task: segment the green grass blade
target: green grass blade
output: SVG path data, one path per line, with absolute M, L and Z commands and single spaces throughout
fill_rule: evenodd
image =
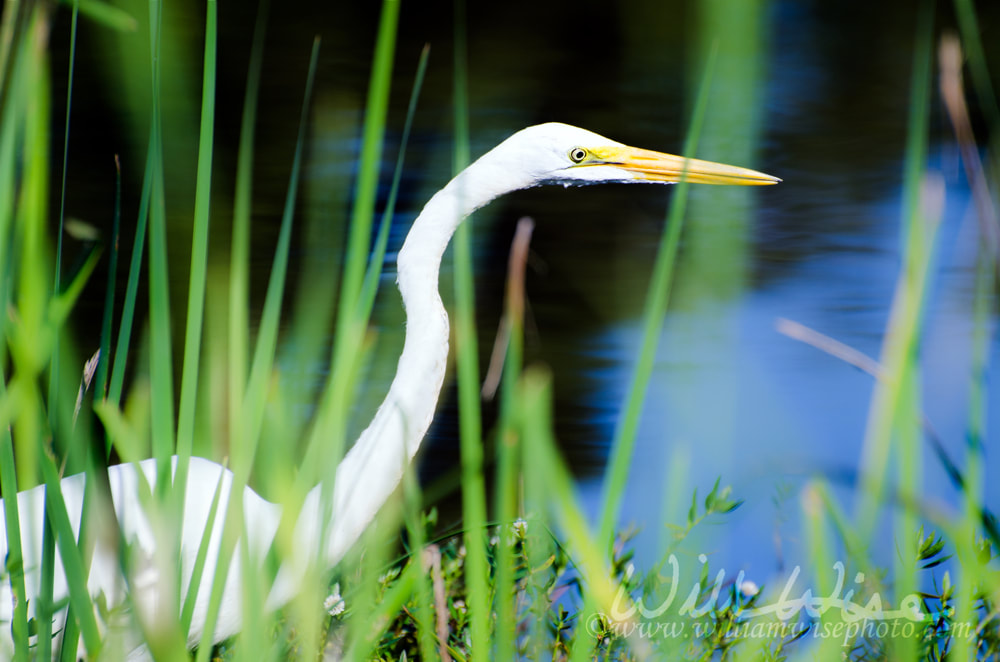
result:
M 230 262 L 229 339 L 229 398 L 230 446 L 236 450 L 244 442 L 243 407 L 245 393 L 249 319 L 248 307 L 249 287 L 249 244 L 254 140 L 264 44 L 269 6 L 268 0 L 262 0 L 258 8 L 247 76 L 247 85 L 244 100 L 237 166 Z M 215 623 L 218 616 L 222 594 L 237 536 L 235 532 L 243 529 L 242 498 L 231 498 L 226 512 L 221 545 L 213 576 L 205 628 L 200 642 L 197 661 L 207 662 L 212 647 Z M 232 494 L 241 494 L 234 479 Z
M 873 534 L 879 511 L 878 505 L 884 493 L 883 484 L 888 468 L 894 422 L 897 418 L 904 388 L 915 365 L 912 358 L 918 344 L 925 289 L 938 218 L 933 213 L 926 215 L 921 205 L 922 179 L 926 161 L 932 53 L 931 41 L 933 14 L 927 3 L 923 3 L 918 17 L 917 44 L 914 52 L 909 120 L 903 180 L 903 203 L 901 242 L 904 257 L 879 360 L 884 370 L 885 378 L 877 382 L 870 407 L 859 470 L 864 486 L 864 494 L 858 502 L 858 526 L 863 540 Z
M 306 446 L 303 478 L 310 483 L 320 478 L 321 471 L 338 463 L 344 452 L 346 431 L 359 357 L 357 348 L 362 345 L 367 319 L 358 318 L 361 288 L 368 258 L 380 162 L 392 75 L 392 67 L 399 13 L 399 0 L 384 0 L 381 14 L 366 103 L 361 152 L 348 236 L 346 260 L 337 312 L 337 321 L 330 367 L 331 375 L 321 397 L 321 407 L 328 413 L 322 417 L 323 425 L 314 427 Z M 328 501 L 333 488 L 333 480 L 325 480 L 323 500 Z
M 13 260 L 15 204 L 17 185 L 17 128 L 20 122 L 20 109 L 13 104 L 0 113 L 0 303 L 5 311 L 12 294 L 15 270 Z M 6 315 L 0 315 L 0 341 L 6 342 Z M 0 370 L 6 366 L 7 357 L 5 352 L 0 352 Z M 4 26 L 8 17 L 4 15 Z
M 38 626 L 37 638 L 38 654 L 41 659 L 46 660 L 52 658 L 52 625 L 54 612 L 53 597 L 54 593 L 55 555 L 56 540 L 52 527 L 54 517 L 49 509 L 48 504 L 56 498 L 46 490 L 46 516 L 42 523 L 43 528 L 40 570 L 40 581 L 39 590 L 35 599 L 35 619 Z M 43 456 L 43 466 L 45 461 Z
M 116 154 L 115 161 L 115 199 L 112 234 L 109 243 L 109 260 L 100 341 L 100 356 L 94 383 L 95 387 L 95 401 L 107 396 L 108 377 L 110 361 L 111 329 L 113 317 L 119 251 L 118 246 L 120 234 L 121 200 L 121 171 L 119 159 Z
M 532 506 L 536 511 L 551 513 L 567 546 L 572 552 L 574 565 L 579 568 L 580 579 L 586 592 L 587 605 L 577 618 L 588 618 L 591 610 L 610 615 L 616 613 L 613 604 L 627 610 L 628 599 L 612 577 L 603 549 L 603 538 L 594 536 L 582 510 L 576 502 L 572 476 L 560 457 L 553 433 L 551 386 L 551 375 L 538 369 L 527 369 L 523 377 L 519 392 L 522 430 L 525 442 L 521 444 L 525 486 Z M 570 659 L 591 659 L 593 651 L 593 633 L 588 629 L 578 631 Z M 648 657 L 647 644 L 637 637 L 632 642 L 638 660 Z
M 17 481 L 9 422 L 0 418 L 0 486 L 4 503 L 4 522 L 7 546 L 7 556 L 4 562 L 4 572 L 8 575 L 15 603 L 12 622 L 10 626 L 15 650 L 14 662 L 26 662 L 28 658 L 28 640 L 27 603 L 25 591 L 23 561 L 19 515 L 17 505 Z M 7 399 L 6 374 L 0 382 L 0 411 Z
M 301 161 L 307 123 L 308 111 L 319 53 L 319 39 L 313 45 L 308 73 L 298 136 L 281 228 L 263 311 L 253 363 L 242 409 L 250 417 L 239 425 L 242 436 L 239 445 L 233 446 L 234 464 L 233 495 L 241 495 L 249 477 L 258 441 L 263 417 L 267 382 L 273 364 L 282 302 Z M 215 569 L 206 623 L 214 623 L 221 605 L 222 591 L 228 573 L 237 531 L 243 530 L 242 498 L 231 498 L 227 512 L 223 543 Z M 210 649 L 211 628 L 207 628 L 199 652 L 199 658 Z M 240 552 L 246 554 L 245 546 Z
M 490 658 L 489 624 L 490 620 L 488 578 L 489 569 L 486 554 L 486 512 L 480 403 L 479 360 L 475 324 L 474 282 L 472 260 L 471 224 L 468 220 L 459 226 L 453 240 L 455 302 L 454 325 L 457 367 L 464 531 L 467 554 L 465 567 L 471 625 L 471 659 L 486 659 Z M 464 0 L 455 2 L 454 104 L 455 144 L 453 171 L 457 173 L 470 163 L 466 53 L 466 25 Z
M 100 248 L 95 248 L 88 257 L 84 264 L 62 294 L 54 296 L 49 306 L 48 320 L 57 328 L 65 324 L 74 305 L 80 296 L 87 281 L 98 263 L 101 252 Z
M 234 448 L 234 494 L 241 494 L 248 478 L 255 457 L 266 407 L 267 390 L 274 363 L 287 272 L 292 230 L 311 101 L 321 42 L 317 36 L 313 43 L 300 117 L 299 129 L 287 191 L 280 233 L 274 256 L 243 408 L 247 416 L 243 425 L 243 443 L 239 449 Z M 249 573 L 243 588 L 248 595 L 261 591 L 259 573 L 251 573 Z M 242 567 L 247 569 L 251 567 L 244 535 L 240 552 L 244 557 Z M 308 651 L 314 640 L 303 631 L 304 658 L 311 657 Z M 260 604 L 260 600 L 246 603 L 250 618 L 256 618 L 259 611 L 255 606 Z M 311 621 L 299 622 L 300 629 Z M 260 634 L 251 629 L 250 636 Z
M 268 0 L 261 0 L 256 21 L 247 76 L 237 163 L 230 260 L 229 321 L 229 417 L 231 424 L 231 444 L 239 444 L 242 439 L 242 407 L 245 390 L 248 355 L 250 222 L 252 193 L 254 140 L 263 54 L 269 6 Z
M 9 342 L 15 374 L 23 377 L 25 387 L 21 396 L 21 410 L 17 413 L 14 438 L 18 439 L 16 469 L 33 481 L 38 463 L 46 461 L 44 440 L 56 426 L 56 409 L 54 405 L 46 412 L 37 381 L 47 364 L 50 369 L 48 387 L 52 398 L 57 392 L 55 357 L 58 353 L 58 334 L 47 322 L 48 305 L 54 291 L 46 276 L 47 252 L 45 233 L 47 219 L 50 100 L 50 76 L 43 46 L 38 40 L 47 18 L 41 8 L 31 10 L 30 30 L 22 44 L 23 52 L 19 53 L 12 90 L 22 113 L 22 167 L 19 205 L 15 209 L 17 227 L 15 234 L 20 240 L 17 300 L 18 319 Z M 40 570 L 39 591 L 35 598 L 40 654 L 51 656 L 51 610 L 53 587 L 55 542 L 46 520 L 43 530 Z M 50 342 L 38 342 L 43 337 Z
M 305 139 L 308 126 L 308 117 L 319 54 L 320 42 L 318 36 L 313 43 L 302 106 L 297 141 L 286 196 L 281 228 L 274 256 L 249 378 L 242 410 L 246 415 L 241 425 L 241 444 L 233 447 L 234 471 L 233 494 L 241 494 L 247 482 L 255 458 L 266 408 L 267 390 L 274 363 L 288 264 L 288 259 Z M 256 576 L 252 574 L 244 584 L 246 590 L 257 590 Z M 221 558 L 216 570 L 217 578 L 221 568 L 228 566 L 228 561 Z M 256 613 L 253 605 L 260 603 L 249 602 L 248 607 L 253 617 Z M 250 568 L 249 558 L 243 558 L 243 568 Z M 244 543 L 239 552 L 245 556 L 248 552 Z M 232 520 L 227 520 L 227 528 L 235 525 Z
M 9 90 L 12 86 L 16 57 L 20 52 L 20 45 L 26 22 L 27 4 L 24 0 L 10 0 L 4 4 L 4 9 L 0 26 L 0 109 L 5 109 L 16 104 L 8 104 Z
M 80 629 L 88 654 L 96 658 L 100 651 L 102 643 L 87 585 L 87 575 L 80 555 L 60 488 L 58 471 L 49 455 L 43 455 L 40 463 L 46 486 L 46 507 L 47 519 L 51 524 L 62 562 L 71 605 L 79 623 Z
M 521 219 L 516 230 L 509 261 L 504 322 L 507 338 L 500 406 L 500 425 L 497 444 L 497 472 L 494 502 L 500 529 L 500 543 L 497 547 L 495 584 L 496 622 L 496 659 L 515 659 L 518 618 L 514 602 L 515 578 L 515 562 L 513 546 L 503 542 L 518 513 L 517 501 L 521 436 L 517 428 L 517 390 L 523 362 L 524 282 L 530 238 L 534 223 L 528 219 Z
M 66 112 L 64 126 L 60 199 L 53 286 L 53 294 L 59 294 L 61 287 L 61 270 L 65 217 L 66 179 L 68 164 L 74 73 L 77 30 L 79 11 L 78 0 L 74 0 L 71 15 L 71 19 L 67 90 L 66 97 Z M 60 330 L 57 324 L 55 331 L 55 346 L 50 365 L 48 402 L 52 403 L 56 402 L 56 391 L 59 380 L 59 358 Z M 55 407 L 49 407 L 51 425 L 55 414 Z
M 394 212 L 404 165 L 406 149 L 429 57 L 429 46 L 425 46 L 421 53 L 400 141 L 400 146 L 389 194 L 379 226 L 374 246 L 362 287 L 359 310 L 356 314 L 356 319 L 369 320 L 376 294 L 384 260 L 391 223 Z
M 833 566 L 834 560 L 831 553 L 836 547 L 832 542 L 827 519 L 839 520 L 831 502 L 829 492 L 825 484 L 815 479 L 806 484 L 801 494 L 800 503 L 803 521 L 802 527 L 807 548 L 806 558 L 810 559 L 811 569 L 815 578 L 815 590 L 817 595 L 831 595 L 833 590 L 830 570 Z M 820 659 L 833 659 L 840 656 L 842 651 L 840 642 L 830 637 L 823 637 L 819 644 Z M 835 627 L 844 619 L 842 610 L 828 609 L 821 614 L 821 624 L 826 627 Z
M 130 344 L 135 307 L 142 267 L 148 221 L 148 213 L 152 187 L 152 161 L 153 155 L 151 135 L 147 151 L 147 158 L 132 250 L 122 316 L 120 323 L 107 399 L 116 405 L 120 404 Z M 110 454 L 110 444 L 106 450 Z
M 160 58 L 162 37 L 161 14 L 162 8 L 159 0 L 150 0 L 150 45 L 152 65 L 151 77 L 152 83 L 151 117 L 152 149 L 152 182 L 148 244 L 150 315 L 150 376 L 153 392 L 160 395 L 152 400 L 152 442 L 153 456 L 158 460 L 156 490 L 161 497 L 166 495 L 171 483 L 169 458 L 174 452 L 174 415 L 173 394 L 171 326 L 169 290 L 169 271 L 167 255 L 166 210 L 162 132 L 162 112 Z
M 427 561 L 425 556 L 427 552 L 423 519 L 420 510 L 422 500 L 419 483 L 414 466 L 410 465 L 405 469 L 403 479 L 404 505 L 404 516 L 411 558 L 410 563 L 425 565 Z M 435 611 L 433 588 L 431 584 L 433 569 L 428 568 L 422 577 L 418 578 L 414 591 L 417 595 L 417 604 L 414 616 L 418 630 L 417 637 L 422 659 L 433 660 L 437 655 L 437 648 L 434 642 L 435 631 L 433 615 Z M 437 551 L 437 562 L 440 563 L 440 552 Z
M 46 597 L 37 601 L 39 653 L 42 659 L 51 659 L 51 618 L 47 616 L 51 605 L 46 600 L 51 595 L 54 578 L 55 542 L 51 525 L 47 517 L 43 531 L 42 570 L 42 583 L 40 595 Z M 62 328 L 99 259 L 101 249 L 94 249 L 85 263 L 63 292 L 54 296 L 49 306 L 49 321 L 57 329 Z M 79 528 L 78 552 L 84 577 L 89 576 L 90 551 L 86 533 L 89 510 L 93 501 L 93 481 L 88 481 L 83 500 Z M 81 622 L 75 615 L 75 609 L 71 604 L 63 634 L 61 658 L 75 661 L 77 641 L 80 635 Z M 59 428 L 65 432 L 53 436 L 64 436 L 83 442 L 75 444 L 71 441 L 63 460 L 64 465 L 68 463 L 70 454 L 76 447 L 82 447 L 84 466 L 90 472 L 97 470 L 90 463 L 92 447 L 91 442 L 78 434 L 76 426 L 64 424 Z M 58 416 L 59 400 L 49 400 L 50 416 Z M 46 500 L 52 499 L 47 493 Z
M 688 182 L 682 181 L 676 185 L 671 199 L 665 229 L 662 235 L 653 272 L 647 293 L 643 317 L 643 334 L 635 369 L 623 405 L 623 413 L 614 437 L 609 463 L 605 473 L 603 507 L 600 518 L 599 537 L 607 545 L 612 544 L 613 532 L 620 510 L 635 445 L 637 431 L 646 392 L 655 363 L 655 356 L 661 334 L 669 297 L 674 267 L 684 220 Z M 690 157 L 695 155 L 706 110 L 715 57 L 713 52 L 706 65 L 704 77 L 701 84 L 684 147 L 683 155 Z
M 395 50 L 400 0 L 383 0 L 382 10 L 366 105 L 361 152 L 347 247 L 347 257 L 338 310 L 337 331 L 338 346 L 348 338 L 348 328 L 356 325 L 355 313 L 361 290 L 370 243 L 382 148 L 391 82 L 392 64 Z
M 187 634 L 190 630 L 195 603 L 203 576 L 207 556 L 210 537 L 216 519 L 223 486 L 221 478 L 213 495 L 205 525 L 205 529 L 192 569 L 189 587 L 182 605 L 180 624 L 180 631 Z
M 643 319 L 643 333 L 635 369 L 623 405 L 621 418 L 617 426 L 605 475 L 598 538 L 607 550 L 613 545 L 614 530 L 620 511 L 635 445 L 638 427 L 647 388 L 652 375 L 656 353 L 668 304 L 675 263 L 685 214 L 688 183 L 683 178 L 674 189 L 645 301 Z M 691 158 L 696 152 L 707 105 L 715 57 L 713 50 L 708 60 L 692 115 L 691 123 L 684 146 L 683 154 Z M 580 632 L 574 641 L 570 659 L 585 660 L 593 650 L 594 638 L 591 632 Z M 579 617 L 585 623 L 597 613 L 596 596 L 587 595 Z
M 313 44 L 300 119 L 299 129 L 280 230 L 261 318 L 244 408 L 249 415 L 249 421 L 244 430 L 244 444 L 251 459 L 258 439 L 263 418 L 267 383 L 273 369 L 288 262 L 288 258 L 305 138 L 308 125 L 308 116 L 319 53 L 320 41 L 317 37 Z
M 174 476 L 175 489 L 178 495 L 183 495 L 186 489 L 189 460 L 193 449 L 195 416 L 203 326 L 207 273 L 215 110 L 217 42 L 217 1 L 208 0 L 206 10 L 201 117 L 195 199 L 185 338 L 178 420 L 177 452 L 178 460 Z

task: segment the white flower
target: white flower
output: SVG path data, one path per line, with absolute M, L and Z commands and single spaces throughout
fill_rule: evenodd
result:
M 346 605 L 344 600 L 340 593 L 339 583 L 337 583 L 333 586 L 331 594 L 326 597 L 324 601 L 324 608 L 327 613 L 332 616 L 337 616 L 343 613 L 346 607 Z
M 756 595 L 760 591 L 759 587 L 756 583 L 751 580 L 745 580 L 740 584 L 739 589 L 742 594 L 747 597 L 752 597 Z
M 516 537 L 522 539 L 526 536 L 527 522 L 522 518 L 517 518 L 512 524 L 512 529 Z

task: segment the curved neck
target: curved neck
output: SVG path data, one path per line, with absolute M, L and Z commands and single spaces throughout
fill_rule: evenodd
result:
M 487 185 L 476 180 L 474 167 L 470 167 L 457 176 L 429 200 L 409 231 L 397 259 L 398 284 L 406 314 L 405 339 L 396 374 L 386 396 L 371 422 L 338 466 L 333 489 L 332 520 L 326 529 L 328 538 L 319 548 L 316 538 L 320 529 L 322 483 L 309 492 L 297 525 L 298 539 L 303 550 L 322 550 L 323 560 L 329 567 L 338 562 L 359 537 L 400 482 L 407 466 L 416 453 L 433 418 L 446 371 L 449 339 L 448 317 L 438 293 L 438 278 L 442 256 L 458 225 L 473 211 L 499 195 L 494 181 Z

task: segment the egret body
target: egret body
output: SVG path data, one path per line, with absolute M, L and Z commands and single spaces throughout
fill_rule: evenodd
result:
M 692 183 L 751 185 L 774 184 L 781 180 L 752 170 L 632 148 L 582 129 L 557 122 L 525 128 L 498 145 L 456 176 L 427 202 L 408 234 L 397 259 L 398 284 L 406 314 L 405 341 L 395 377 L 374 418 L 337 467 L 333 468 L 332 509 L 321 505 L 322 483 L 310 491 L 295 523 L 295 556 L 284 560 L 267 601 L 276 609 L 296 595 L 304 568 L 313 561 L 332 568 L 358 538 L 399 483 L 431 423 L 446 370 L 449 334 L 448 317 L 437 290 L 441 258 L 457 226 L 473 211 L 505 193 L 544 184 L 581 185 L 603 183 L 675 183 L 684 176 Z M 225 513 L 233 475 L 217 463 L 192 457 L 186 489 L 180 544 L 181 595 L 185 595 L 216 489 L 222 480 L 222 497 L 218 512 Z M 125 541 L 152 557 L 155 542 L 152 527 L 140 503 L 136 465 L 119 465 L 108 468 L 112 499 Z M 45 488 L 39 487 L 17 494 L 30 619 L 39 592 Z M 282 516 L 281 507 L 264 500 L 249 487 L 242 493 L 246 536 L 252 557 L 261 558 L 272 542 Z M 117 546 L 97 542 L 88 582 L 91 595 L 103 595 L 109 605 L 122 603 L 126 586 L 117 558 Z M 235 634 L 241 627 L 240 553 L 234 554 L 212 638 L 216 643 Z M 206 627 L 207 605 L 222 534 L 223 516 L 215 518 L 203 577 L 198 592 L 188 642 L 196 645 Z M 156 572 L 147 568 L 129 579 L 132 603 L 142 610 L 155 607 L 160 591 L 173 591 Z M 61 490 L 76 534 L 79 527 L 86 477 L 78 475 L 62 479 Z M 4 576 L 0 589 L 0 657 L 13 653 L 9 624 L 13 615 L 10 579 Z M 57 602 L 68 595 L 60 561 L 57 557 L 54 598 Z M 151 485 L 156 481 L 156 461 L 150 459 L 137 465 Z M 6 529 L 0 530 L 0 557 L 7 553 Z M 322 512 L 332 512 L 332 520 L 323 523 Z M 135 657 L 146 655 L 144 647 L 136 649 Z

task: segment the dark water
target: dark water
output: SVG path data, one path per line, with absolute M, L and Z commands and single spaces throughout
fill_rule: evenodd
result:
M 679 269 L 643 416 L 622 522 L 641 526 L 640 559 L 657 559 L 667 523 L 683 520 L 693 488 L 705 495 L 717 477 L 747 503 L 693 545 L 732 573 L 744 568 L 763 583 L 780 567 L 802 562 L 800 491 L 807 478 L 821 476 L 841 487 L 846 509 L 859 462 L 873 380 L 856 369 L 775 332 L 776 318 L 793 319 L 877 357 L 900 264 L 901 183 L 916 15 L 914 2 L 677 3 L 651 0 L 622 3 L 478 3 L 467 8 L 470 119 L 473 157 L 524 125 L 553 119 L 583 126 L 620 141 L 663 151 L 680 151 L 695 90 L 713 43 L 719 54 L 700 156 L 753 167 L 783 178 L 782 185 L 751 191 L 694 189 Z M 475 217 L 479 329 L 485 359 L 499 317 L 507 249 L 516 219 L 528 214 L 537 221 L 528 278 L 527 358 L 550 366 L 555 376 L 557 432 L 589 508 L 600 502 L 600 476 L 637 355 L 643 302 L 670 195 L 666 187 L 609 186 L 584 189 L 540 189 L 510 194 Z M 270 7 L 255 165 L 255 287 L 262 293 L 280 218 L 312 38 L 324 39 L 304 178 L 300 194 L 294 287 L 331 287 L 339 265 L 377 16 L 375 4 L 282 2 Z M 969 194 L 938 96 L 933 92 L 929 168 L 946 180 L 946 209 L 933 269 L 922 348 L 924 410 L 954 459 L 963 459 L 968 411 L 974 261 L 978 240 Z M 141 87 L 99 72 L 108 66 L 138 67 L 104 30 L 83 25 L 71 156 L 69 214 L 102 219 L 110 201 L 110 154 L 123 154 L 126 210 L 135 209 L 145 147 Z M 419 51 L 430 43 L 430 65 L 415 122 L 390 249 L 395 251 L 424 200 L 447 180 L 451 171 L 453 12 L 449 3 L 402 3 L 386 160 L 393 160 Z M 179 45 L 163 60 L 167 68 L 170 250 L 177 269 L 173 290 L 179 311 L 185 286 L 187 229 L 193 190 L 203 7 L 181 2 L 165 10 Z M 243 91 L 253 19 L 252 7 L 220 6 L 220 66 L 213 246 L 224 254 Z M 378 302 L 376 355 L 352 427 L 359 430 L 387 388 L 402 341 L 402 318 L 389 263 Z M 449 388 L 422 461 L 428 478 L 457 465 L 454 389 Z M 954 505 L 958 497 L 928 450 L 924 478 L 927 500 Z M 1000 5 L 980 2 L 978 9 L 985 34 L 1000 28 Z M 935 36 L 955 26 L 949 4 L 936 9 Z M 994 462 L 988 468 L 986 503 L 1000 509 Z M 1000 41 L 985 39 L 994 75 L 1000 68 Z M 54 72 L 58 91 L 66 73 L 57 53 Z M 990 397 L 988 419 L 1000 417 L 1000 398 Z M 64 37 L 69 14 L 62 12 L 54 38 Z M 992 432 L 985 439 L 988 459 L 997 441 Z M 451 299 L 447 261 L 442 290 Z M 994 360 L 986 382 L 1000 380 Z M 981 139 L 987 130 L 972 104 Z M 1000 355 L 994 327 L 992 353 Z

